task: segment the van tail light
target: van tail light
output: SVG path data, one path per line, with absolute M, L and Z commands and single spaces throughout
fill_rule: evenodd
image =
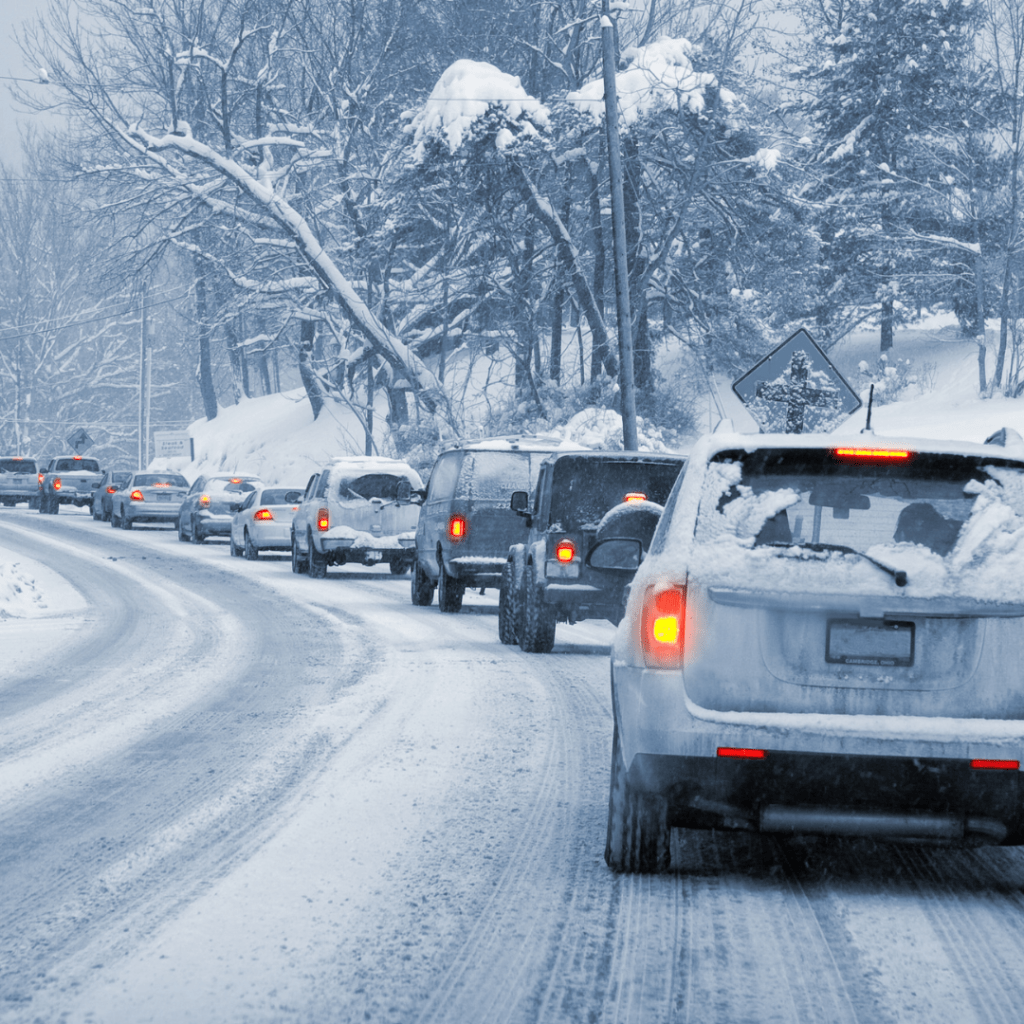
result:
M 62 482 L 60 477 L 56 477 L 53 482 L 53 489 L 58 492 L 62 486 Z
M 210 506 L 210 495 L 204 494 L 200 496 L 198 503 L 200 507 L 207 508 Z
M 681 664 L 684 644 L 684 623 L 686 600 L 686 586 L 657 587 L 648 587 L 644 600 L 641 619 L 641 644 L 646 665 L 655 668 L 675 668 Z
M 144 496 L 140 489 L 134 489 L 130 494 L 130 500 L 135 501 L 145 501 Z
M 269 508 L 262 508 L 254 512 L 253 519 L 257 521 L 271 521 L 275 518 Z
M 556 545 L 555 554 L 558 562 L 565 564 L 572 562 L 576 554 L 576 546 L 570 539 L 563 539 Z
M 742 759 L 763 759 L 767 756 L 765 750 L 756 748 L 717 747 L 717 756 L 724 757 Z
M 971 768 L 976 769 L 1019 770 L 1020 764 L 1019 760 L 981 759 L 971 759 Z
M 454 541 L 460 541 L 465 537 L 467 528 L 467 523 L 465 518 L 460 515 L 453 515 L 450 519 L 448 526 L 449 537 Z
M 328 530 L 330 525 L 328 509 L 322 508 L 318 511 L 316 523 L 318 530 L 322 532 Z
M 641 492 L 629 492 L 624 497 L 624 503 L 630 503 L 648 500 L 646 494 Z

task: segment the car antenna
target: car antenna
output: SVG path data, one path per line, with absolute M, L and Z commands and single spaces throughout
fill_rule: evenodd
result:
M 865 434 L 873 433 L 871 426 L 871 421 L 874 385 L 873 382 L 870 386 L 868 403 L 867 408 L 866 424 L 860 433 Z

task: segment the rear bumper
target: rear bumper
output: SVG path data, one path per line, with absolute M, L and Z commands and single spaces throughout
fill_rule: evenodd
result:
M 823 834 L 951 844 L 1024 844 L 1021 771 L 972 769 L 966 760 L 799 753 L 767 750 L 763 760 L 638 754 L 628 771 L 631 786 L 667 797 L 670 824 L 681 827 L 710 828 L 797 834 Z
M 156 522 L 171 523 L 177 521 L 179 510 L 179 505 L 158 505 L 150 503 L 125 503 L 123 513 L 125 518 L 134 522 Z
M 499 583 L 504 566 L 508 560 L 507 555 L 502 557 L 480 556 L 455 556 L 445 561 L 446 567 L 455 578 L 468 584 L 491 582 L 495 584 Z
M 196 522 L 200 530 L 207 536 L 226 536 L 230 534 L 234 516 L 200 511 L 195 516 Z M 175 519 L 178 513 L 176 511 Z

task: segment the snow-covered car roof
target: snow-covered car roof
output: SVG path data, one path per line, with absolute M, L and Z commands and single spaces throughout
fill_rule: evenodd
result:
M 387 474 L 406 477 L 414 489 L 420 489 L 424 486 L 418 473 L 405 462 L 381 456 L 339 456 L 332 460 L 329 467 L 332 472 L 340 471 L 350 478 L 376 473 Z
M 507 435 L 460 442 L 452 445 L 445 451 L 460 450 L 487 451 L 588 451 L 587 447 L 554 435 Z

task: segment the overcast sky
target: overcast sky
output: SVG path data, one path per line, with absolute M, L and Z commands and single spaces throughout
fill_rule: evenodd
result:
M 5 79 L 11 77 L 22 78 L 35 76 L 35 68 L 27 67 L 14 38 L 15 33 L 26 20 L 32 19 L 46 8 L 47 0 L 0 0 L 0 77 L 0 131 L 0 159 L 5 163 L 17 162 L 17 152 L 19 144 L 18 125 L 27 122 L 32 116 L 20 110 L 9 91 L 13 83 Z

